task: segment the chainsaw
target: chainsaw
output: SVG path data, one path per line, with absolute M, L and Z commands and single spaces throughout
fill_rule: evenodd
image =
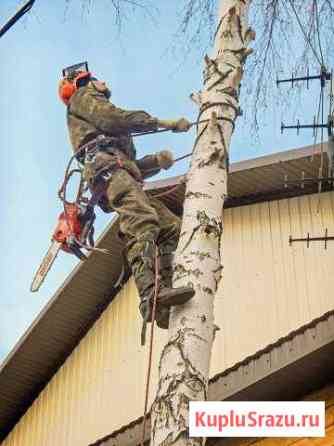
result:
M 105 250 L 94 248 L 94 223 L 96 216 L 93 207 L 88 205 L 80 205 L 76 203 L 64 203 L 64 210 L 59 216 L 57 225 L 53 233 L 51 240 L 51 245 L 42 261 L 42 262 L 36 273 L 31 286 L 31 291 L 34 292 L 38 291 L 55 260 L 60 250 L 75 255 L 79 260 L 83 261 L 87 259 L 87 255 L 83 252 L 83 248 L 89 251 L 96 250 L 106 253 Z
M 51 244 L 36 273 L 30 288 L 31 292 L 37 292 L 44 281 L 58 254 L 61 250 L 67 253 L 75 255 L 79 260 L 83 261 L 87 259 L 87 255 L 83 251 L 84 248 L 87 252 L 94 251 L 109 255 L 109 250 L 94 247 L 94 224 L 96 217 L 94 208 L 104 192 L 104 188 L 94 193 L 90 199 L 83 196 L 85 191 L 85 183 L 80 169 L 70 169 L 71 164 L 75 158 L 75 154 L 70 160 L 65 173 L 65 178 L 58 194 L 59 199 L 63 202 L 63 211 L 58 218 L 58 222 L 51 239 Z M 75 173 L 80 173 L 80 182 L 75 202 L 69 202 L 66 198 L 66 190 L 70 179 Z

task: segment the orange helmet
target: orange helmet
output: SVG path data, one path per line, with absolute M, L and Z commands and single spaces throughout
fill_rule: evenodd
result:
M 82 86 L 86 85 L 90 78 L 91 78 L 91 74 L 88 70 L 88 65 L 86 61 L 84 63 L 71 66 L 63 70 L 63 79 L 59 82 L 58 91 L 59 96 L 64 103 L 68 106 L 70 99 L 77 90 Z

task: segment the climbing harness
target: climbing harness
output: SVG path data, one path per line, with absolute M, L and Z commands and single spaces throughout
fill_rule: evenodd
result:
M 131 137 L 136 137 L 148 135 L 152 134 L 168 132 L 168 131 L 172 131 L 176 132 L 172 129 L 156 129 L 158 130 L 154 130 L 143 132 L 138 132 L 130 134 Z M 191 122 L 190 124 L 190 128 L 194 126 L 198 126 L 200 124 L 206 123 L 210 121 L 208 120 L 199 120 L 201 121 Z M 216 118 L 219 119 L 224 119 L 222 118 Z
M 173 131 L 170 129 L 160 129 L 160 130 L 138 133 L 131 134 L 132 137 L 142 136 L 152 134 L 170 131 Z M 193 152 L 193 151 L 174 159 L 174 164 L 178 162 L 188 158 L 192 156 Z M 207 120 L 202 120 L 190 123 L 191 128 L 192 127 L 196 125 L 197 126 L 200 124 L 207 123 L 211 120 L 205 119 Z M 178 185 L 171 190 L 173 191 L 167 191 L 160 194 L 154 194 L 154 197 L 158 198 L 163 196 L 174 191 L 174 190 L 178 188 Z M 148 169 L 147 172 L 153 171 L 156 169 Z M 217 118 L 217 120 L 225 120 L 225 118 Z M 199 138 L 197 138 L 196 143 L 197 143 Z
M 78 152 L 71 157 L 66 169 L 64 180 L 58 193 L 59 198 L 63 202 L 64 210 L 60 218 L 63 216 L 63 220 L 69 223 L 68 226 L 75 225 L 74 228 L 79 227 L 76 231 L 70 228 L 70 246 L 68 246 L 67 236 L 63 242 L 66 244 L 62 247 L 65 251 L 74 253 L 79 259 L 83 260 L 87 257 L 81 251 L 82 248 L 88 251 L 93 251 L 100 252 L 104 254 L 110 254 L 107 250 L 94 247 L 94 224 L 96 217 L 94 209 L 105 191 L 106 182 L 110 177 L 110 171 L 101 172 L 102 180 L 93 193 L 90 199 L 84 196 L 88 188 L 84 179 L 82 169 L 71 169 L 72 164 L 78 153 L 90 153 L 93 146 L 91 142 L 80 148 Z M 80 173 L 80 182 L 75 202 L 71 203 L 67 201 L 66 193 L 68 184 L 71 178 L 76 173 Z M 95 146 L 101 142 L 101 138 L 96 138 L 94 141 Z M 80 253 L 76 248 L 79 247 Z M 73 251 L 72 246 L 75 247 Z

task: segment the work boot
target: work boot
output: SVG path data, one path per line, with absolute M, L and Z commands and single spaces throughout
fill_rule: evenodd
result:
M 172 246 L 162 246 L 160 250 L 160 272 L 159 270 L 161 281 L 168 287 L 172 288 L 172 279 L 173 271 L 172 267 L 173 261 L 173 251 L 174 253 L 176 243 Z M 169 329 L 170 307 L 160 307 L 156 313 L 155 319 L 157 324 L 159 328 L 164 329 Z
M 161 285 L 159 291 L 157 298 L 157 309 L 156 314 L 157 324 L 159 322 L 158 326 L 161 328 L 168 328 L 168 324 L 166 324 L 166 320 L 161 320 L 161 317 L 164 311 L 165 319 L 167 316 L 166 309 L 169 310 L 169 307 L 173 306 L 182 305 L 189 301 L 193 297 L 195 293 L 193 289 L 189 287 L 171 288 Z M 152 312 L 154 296 L 154 286 L 141 298 L 141 302 L 139 308 L 142 315 L 144 319 L 148 322 L 152 322 Z M 169 318 L 169 311 L 168 313 L 168 320 Z M 159 314 L 161 309 L 161 315 Z
M 169 307 L 173 306 L 182 305 L 189 301 L 193 297 L 195 293 L 192 287 L 188 287 L 170 288 L 162 285 L 159 291 L 157 302 L 157 306 Z
M 171 307 L 165 307 L 161 306 L 160 308 L 157 308 L 155 319 L 156 322 L 158 327 L 162 329 L 167 329 L 169 328 L 170 308 Z
M 141 241 L 136 250 L 136 254 L 131 259 L 131 267 L 141 301 L 139 308 L 144 320 L 151 323 L 152 317 L 152 311 L 154 295 L 155 279 L 155 265 L 156 245 L 154 241 L 148 239 Z M 169 312 L 169 307 L 184 304 L 192 298 L 194 294 L 194 290 L 189 287 L 171 288 L 171 276 L 172 272 L 171 265 L 171 260 L 169 260 L 170 264 L 169 271 L 170 269 L 169 278 L 164 274 L 164 267 L 161 272 L 162 274 L 162 281 L 159 287 L 159 292 L 157 298 L 157 308 L 156 317 L 159 328 L 168 328 L 169 315 L 166 310 Z

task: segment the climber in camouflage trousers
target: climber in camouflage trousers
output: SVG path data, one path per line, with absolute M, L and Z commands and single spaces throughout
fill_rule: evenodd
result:
M 132 271 L 140 297 L 140 310 L 145 321 L 151 321 L 152 299 L 154 294 L 156 245 L 159 247 L 161 263 L 161 283 L 158 295 L 156 321 L 161 328 L 168 328 L 169 316 L 169 308 L 174 305 L 183 304 L 193 297 L 194 289 L 186 287 L 172 289 L 171 284 L 171 262 L 172 254 L 177 245 L 180 228 L 180 221 L 160 200 L 148 197 L 143 190 L 143 179 L 158 173 L 162 169 L 167 169 L 173 165 L 173 157 L 171 152 L 163 151 L 153 155 L 149 155 L 137 160 L 131 133 L 156 130 L 160 128 L 167 128 L 176 132 L 187 131 L 190 127 L 189 122 L 183 118 L 177 121 L 164 121 L 154 118 L 144 111 L 128 111 L 115 107 L 109 100 L 111 94 L 106 84 L 92 77 L 88 70 L 81 70 L 76 65 L 73 70 L 66 73 L 59 86 L 59 95 L 67 106 L 67 121 L 72 145 L 79 161 L 84 164 L 84 174 L 93 192 L 103 187 L 103 193 L 99 200 L 100 207 L 106 212 L 116 211 L 119 215 L 120 233 L 126 244 L 127 259 Z

